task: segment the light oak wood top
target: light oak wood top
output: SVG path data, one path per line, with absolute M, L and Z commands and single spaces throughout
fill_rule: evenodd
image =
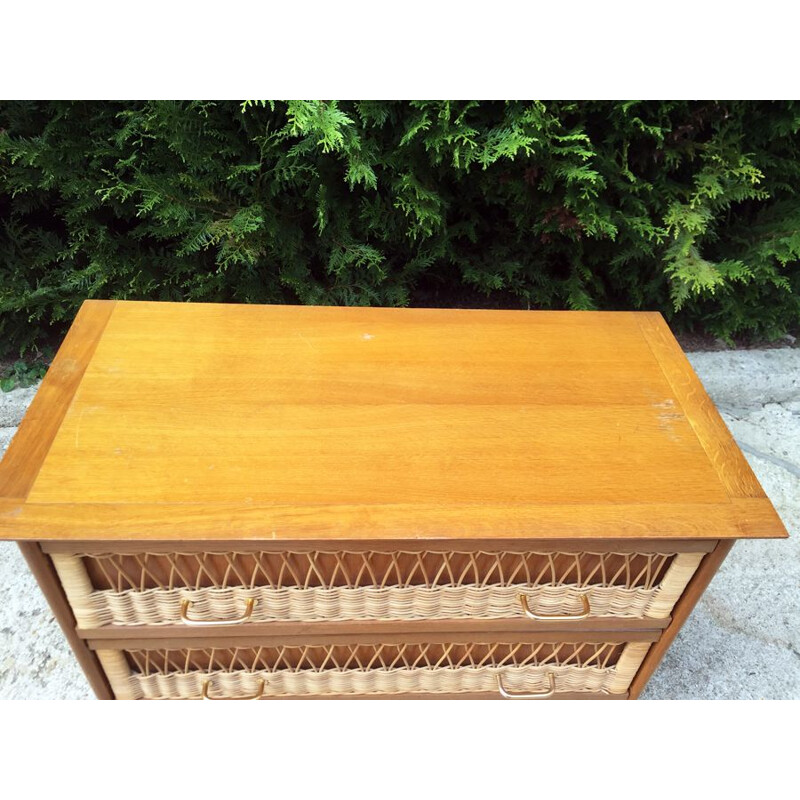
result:
M 786 536 L 784 527 L 660 315 L 645 313 L 487 311 L 187 304 L 86 301 L 0 466 L 0 538 L 90 539 L 529 538 L 721 538 Z

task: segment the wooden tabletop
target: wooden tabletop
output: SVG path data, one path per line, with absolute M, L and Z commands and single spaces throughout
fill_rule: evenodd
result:
M 270 306 L 87 301 L 82 307 L 0 467 L 0 539 L 72 539 L 551 538 L 694 538 L 783 537 L 785 529 L 661 316 L 655 313 L 547 312 Z

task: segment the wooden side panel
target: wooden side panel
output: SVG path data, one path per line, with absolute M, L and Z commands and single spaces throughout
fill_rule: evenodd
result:
M 66 637 L 93 690 L 99 699 L 113 699 L 111 688 L 95 654 L 90 650 L 85 641 L 78 636 L 73 615 L 53 567 L 49 559 L 35 542 L 20 542 L 19 547 L 51 608 L 55 617 Z
M 683 625 L 732 547 L 734 543 L 728 540 L 722 540 L 711 554 L 706 555 L 683 595 L 674 608 L 671 624 L 662 634 L 658 642 L 651 647 L 630 687 L 630 699 L 636 699 L 659 664 Z

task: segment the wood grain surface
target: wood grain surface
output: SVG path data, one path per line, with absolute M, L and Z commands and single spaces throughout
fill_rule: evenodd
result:
M 764 498 L 765 494 L 745 458 L 674 337 L 660 314 L 640 314 L 638 320 L 644 336 L 652 348 L 692 428 L 729 495 L 738 498 Z
M 115 306 L 114 301 L 91 301 L 83 304 L 19 427 L 0 464 L 0 500 L 17 501 L 26 497 L 32 485 L 64 418 L 103 330 Z
M 619 312 L 534 312 L 222 305 L 118 302 L 85 305 L 37 396 L 34 424 L 25 422 L 0 470 L 0 537 L 50 539 L 192 539 L 605 538 L 721 538 L 785 536 L 785 530 L 660 315 Z

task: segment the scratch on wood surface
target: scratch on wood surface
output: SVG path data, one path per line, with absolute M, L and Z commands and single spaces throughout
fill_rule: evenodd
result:
M 79 449 L 79 440 L 81 424 L 84 415 L 87 409 L 81 409 L 76 425 L 74 446 L 76 450 Z
M 676 421 L 683 420 L 684 416 L 682 414 L 674 412 L 661 412 L 658 416 L 659 429 L 665 432 L 670 440 L 675 442 L 680 441 L 681 437 L 676 429 L 674 424 Z
M 305 343 L 312 352 L 316 352 L 316 348 L 312 344 L 302 333 L 298 332 L 295 335 L 299 338 Z
M 729 495 L 740 498 L 756 498 L 765 496 L 763 490 L 704 388 L 663 319 L 647 316 L 639 316 L 640 329 L 659 363 L 665 377 L 676 396 L 676 408 L 682 410 L 686 419 Z
M 674 409 L 675 405 L 674 401 L 670 398 L 664 399 L 664 401 L 652 404 L 654 408 L 659 409 Z

